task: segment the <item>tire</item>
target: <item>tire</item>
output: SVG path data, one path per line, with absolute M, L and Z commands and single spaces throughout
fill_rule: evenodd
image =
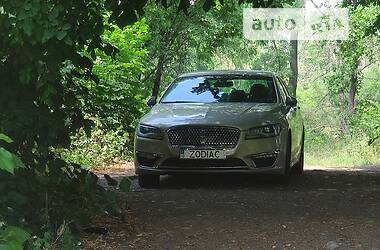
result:
M 291 172 L 291 136 L 289 133 L 288 139 L 286 151 L 285 169 L 283 174 L 280 177 L 280 182 L 284 184 L 288 184 L 290 180 Z
M 147 174 L 139 174 L 138 177 L 138 182 L 140 186 L 140 187 L 145 188 L 149 188 L 158 187 L 159 185 L 160 177 L 159 175 Z
M 298 162 L 294 165 L 292 169 L 292 173 L 295 175 L 302 175 L 304 170 L 304 133 L 302 137 L 302 142 L 300 156 Z

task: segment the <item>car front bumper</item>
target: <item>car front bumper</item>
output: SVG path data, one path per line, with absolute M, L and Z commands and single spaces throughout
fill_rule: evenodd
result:
M 279 136 L 271 138 L 263 138 L 246 140 L 244 131 L 237 145 L 233 148 L 226 149 L 227 159 L 223 160 L 192 160 L 180 159 L 180 151 L 181 147 L 175 146 L 171 146 L 167 138 L 160 140 L 138 137 L 135 138 L 135 151 L 134 158 L 136 174 L 158 174 L 162 175 L 180 173 L 226 173 L 230 172 L 243 173 L 257 173 L 280 174 L 284 173 L 286 157 L 286 146 L 287 134 L 283 130 Z

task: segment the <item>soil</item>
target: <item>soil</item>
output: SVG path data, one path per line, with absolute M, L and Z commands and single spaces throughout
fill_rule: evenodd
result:
M 167 176 L 161 177 L 160 189 L 143 189 L 138 186 L 136 179 L 133 180 L 131 190 L 124 198 L 126 219 L 114 218 L 102 218 L 95 223 L 109 229 L 109 235 L 84 235 L 84 248 L 89 249 L 306 249 L 361 249 L 380 250 L 380 168 L 372 167 L 357 169 L 311 168 L 305 171 L 304 175 L 292 177 L 290 184 L 286 185 L 278 183 L 277 179 L 271 176 L 257 175 L 209 175 Z M 126 172 L 108 171 L 110 175 L 118 179 L 122 178 Z M 131 163 L 124 166 L 131 169 Z

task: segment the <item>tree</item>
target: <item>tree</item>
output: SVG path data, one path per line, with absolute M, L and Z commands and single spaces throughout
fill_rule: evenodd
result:
M 151 38 L 148 43 L 149 56 L 154 63 L 152 73 L 153 77 L 152 82 L 152 96 L 158 96 L 161 83 L 164 72 L 167 71 L 167 67 L 174 64 L 179 65 L 180 61 L 176 64 L 176 60 L 182 60 L 190 47 L 195 33 L 199 27 L 202 15 L 204 15 L 202 4 L 195 4 L 186 8 L 186 14 L 181 5 L 182 2 L 178 3 L 178 1 L 172 1 L 167 4 L 160 3 L 149 2 L 144 9 L 146 21 L 149 27 L 150 35 Z
M 221 1 L 197 1 L 193 4 L 185 0 L 179 1 L 157 1 L 158 3 L 149 2 L 144 9 L 145 17 L 150 30 L 152 39 L 148 44 L 151 60 L 155 62 L 152 72 L 154 75 L 152 82 L 152 96 L 157 96 L 160 88 L 162 79 L 164 74 L 171 76 L 177 75 L 185 70 L 202 68 L 203 60 L 209 60 L 210 56 L 216 49 L 225 46 L 229 38 L 236 38 L 241 35 L 242 27 L 241 21 L 242 17 L 241 8 L 245 2 L 245 7 L 280 7 L 294 2 L 293 0 L 281 1 L 235 1 L 231 0 Z M 198 66 L 194 65 L 194 59 L 198 62 Z
M 290 88 L 293 95 L 294 96 L 296 96 L 297 85 L 298 81 L 298 41 L 296 40 L 291 40 L 290 43 L 290 66 L 291 74 L 289 80 Z
M 369 49 L 367 45 L 369 43 L 377 40 L 380 38 L 375 35 L 368 35 L 367 31 L 374 21 L 379 12 L 379 7 L 372 6 L 364 7 L 354 2 L 350 2 L 351 6 L 350 7 L 352 12 L 351 19 L 351 27 L 349 35 L 349 39 L 338 44 L 339 52 L 342 62 L 341 67 L 338 73 L 342 73 L 348 76 L 347 82 L 348 92 L 347 96 L 348 110 L 352 115 L 355 112 L 357 91 L 361 83 L 361 76 L 363 68 L 366 67 L 364 60 L 367 60 L 367 64 L 369 65 L 376 61 L 376 49 L 373 47 Z
M 0 220 L 12 225 L 26 227 L 35 234 L 41 236 L 45 230 L 55 231 L 65 220 L 77 222 L 82 221 L 89 213 L 105 209 L 111 212 L 116 208 L 109 202 L 113 199 L 104 189 L 97 185 L 97 177 L 73 163 L 63 161 L 53 150 L 58 147 L 68 147 L 70 143 L 70 136 L 83 126 L 89 133 L 92 122 L 84 117 L 83 106 L 85 100 L 89 98 L 88 92 L 83 84 L 84 80 L 92 80 L 95 85 L 97 80 L 92 71 L 96 48 L 110 55 L 115 52 L 112 46 L 102 41 L 101 36 L 104 30 L 103 15 L 104 6 L 102 1 L 89 0 L 55 1 L 38 0 L 32 1 L 21 0 L 9 1 L 1 0 L 0 5 L 0 28 L 2 35 L 0 42 L 0 74 L 2 78 L 0 85 L 0 131 L 10 136 L 14 142 L 7 144 L 0 142 L 1 147 L 19 156 L 26 167 L 15 170 L 14 176 L 1 171 Z

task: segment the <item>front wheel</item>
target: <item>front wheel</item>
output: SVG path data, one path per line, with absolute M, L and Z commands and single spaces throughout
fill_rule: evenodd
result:
M 159 175 L 147 174 L 139 174 L 138 177 L 138 182 L 140 186 L 141 187 L 145 188 L 149 188 L 158 187 L 159 185 L 160 177 Z
M 302 140 L 301 150 L 298 162 L 294 165 L 292 169 L 292 173 L 296 175 L 302 175 L 304 170 L 304 137 L 303 135 Z
M 284 173 L 281 175 L 280 180 L 282 183 L 286 184 L 288 183 L 290 179 L 291 163 L 291 135 L 289 135 L 289 136 L 286 149 L 286 156 L 284 169 Z

